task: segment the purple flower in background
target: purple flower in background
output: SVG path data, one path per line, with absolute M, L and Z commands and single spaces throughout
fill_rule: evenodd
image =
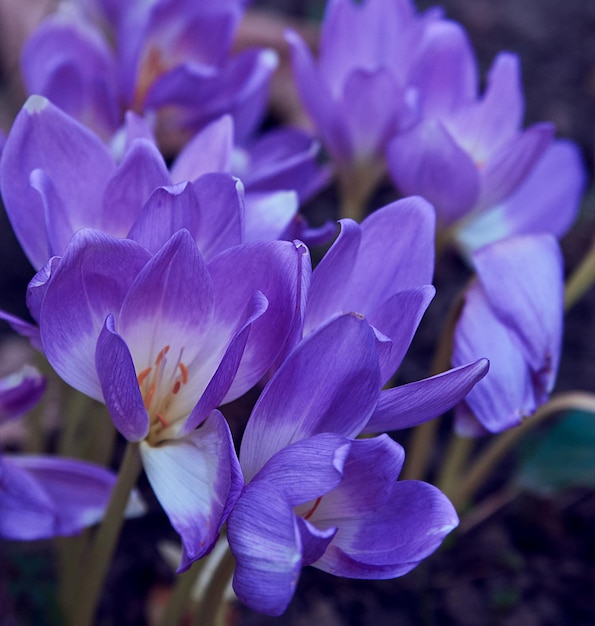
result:
M 30 38 L 23 53 L 23 74 L 29 92 L 46 95 L 66 111 L 94 129 L 105 137 L 116 131 L 122 121 L 124 111 L 132 109 L 139 113 L 158 112 L 160 131 L 187 133 L 226 113 L 234 115 L 238 134 L 247 133 L 259 119 L 267 94 L 269 77 L 277 65 L 275 53 L 269 50 L 251 50 L 235 55 L 231 52 L 232 40 L 243 12 L 240 3 L 198 3 L 185 0 L 175 0 L 146 3 L 139 0 L 125 3 L 120 7 L 111 3 L 88 3 L 85 11 L 72 7 L 46 20 Z
M 505 202 L 524 183 L 546 153 L 554 134 L 553 125 L 544 123 L 536 124 L 525 130 L 521 129 L 524 107 L 518 57 L 508 53 L 499 53 L 489 73 L 485 92 L 481 97 L 478 93 L 478 75 L 474 55 L 463 28 L 454 22 L 434 20 L 424 31 L 412 64 L 410 80 L 418 94 L 421 118 L 418 123 L 396 136 L 388 146 L 387 157 L 391 177 L 403 194 L 420 194 L 435 206 L 439 228 L 457 227 L 461 219 L 463 227 L 489 210 Z M 513 230 L 514 220 L 507 224 L 506 234 L 523 232 Z M 540 227 L 541 233 L 548 229 L 545 225 Z
M 129 441 L 139 441 L 145 470 L 156 494 L 184 543 L 183 568 L 206 553 L 212 546 L 235 498 L 241 481 L 228 425 L 215 407 L 237 398 L 261 379 L 298 326 L 303 249 L 288 242 L 242 245 L 225 251 L 206 264 L 188 231 L 179 231 L 153 257 L 135 241 L 115 239 L 96 231 L 84 230 L 75 235 L 47 282 L 39 281 L 35 298 L 43 348 L 50 363 L 64 380 L 82 392 L 106 404 L 116 427 Z
M 364 440 L 353 440 L 368 420 L 378 399 L 380 380 L 374 332 L 358 315 L 345 315 L 334 320 L 305 339 L 288 358 L 263 391 L 249 421 L 241 446 L 240 460 L 246 484 L 228 520 L 228 540 L 236 561 L 234 588 L 240 600 L 252 608 L 275 616 L 283 612 L 290 602 L 302 567 L 309 564 L 334 574 L 355 578 L 391 578 L 404 574 L 434 551 L 459 521 L 449 500 L 433 486 L 417 481 L 396 482 L 404 460 L 403 448 L 386 436 Z
M 117 476 L 104 468 L 83 461 L 38 455 L 0 454 L 0 538 L 20 540 L 34 540 L 75 534 L 101 520 L 112 491 Z M 22 370 L 0 380 L 0 425 L 9 420 L 17 418 L 37 403 L 45 388 L 45 380 L 32 366 L 25 366 Z M 127 510 L 128 515 L 142 515 L 144 507 L 137 494 L 133 492 Z
M 485 379 L 478 383 L 457 409 L 457 430 L 460 434 L 470 436 L 487 432 L 499 432 L 517 425 L 546 401 L 554 386 L 559 362 L 563 319 L 563 298 L 564 290 L 562 260 L 559 245 L 551 234 L 510 238 L 483 248 L 472 256 L 479 276 L 467 292 L 464 307 L 455 331 L 452 362 L 456 366 L 483 355 L 490 359 L 490 370 Z
M 367 0 L 361 3 L 350 0 L 329 0 L 322 24 L 318 63 L 316 64 L 305 43 L 294 33 L 288 33 L 287 38 L 291 48 L 295 79 L 301 99 L 346 186 L 354 193 L 366 196 L 384 170 L 384 151 L 388 141 L 399 131 L 416 120 L 415 95 L 409 88 L 407 80 L 410 58 L 426 22 L 434 19 L 434 14 L 418 17 L 409 0 Z M 365 192 L 360 189 L 363 184 L 367 186 Z

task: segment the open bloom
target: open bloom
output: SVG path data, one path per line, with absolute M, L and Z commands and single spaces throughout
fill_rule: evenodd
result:
M 466 294 L 464 307 L 455 331 L 452 362 L 455 366 L 482 355 L 490 359 L 490 370 L 485 379 L 478 383 L 457 409 L 457 430 L 464 435 L 473 435 L 487 432 L 499 432 L 519 424 L 523 418 L 532 414 L 548 397 L 554 386 L 559 362 L 563 320 L 563 296 L 564 292 L 562 259 L 558 243 L 551 234 L 510 238 L 483 248 L 473 255 L 478 277 Z
M 116 427 L 128 440 L 140 442 L 141 455 L 148 479 L 184 544 L 183 567 L 206 553 L 212 546 L 236 496 L 240 479 L 229 428 L 221 414 L 213 410 L 220 404 L 238 397 L 256 383 L 267 371 L 290 336 L 300 309 L 298 289 L 302 268 L 303 250 L 288 242 L 245 245 L 228 250 L 206 265 L 190 233 L 180 230 L 153 256 L 133 241 L 115 239 L 97 231 L 83 230 L 75 235 L 47 281 L 39 281 L 38 309 L 33 312 L 39 323 L 43 348 L 54 369 L 72 386 L 106 404 Z
M 386 436 L 364 440 L 354 440 L 373 412 L 380 391 L 380 376 L 374 334 L 370 326 L 358 315 L 342 315 L 309 336 L 294 350 L 263 391 L 248 423 L 241 446 L 240 460 L 246 484 L 228 520 L 228 540 L 237 563 L 233 586 L 240 599 L 250 607 L 269 614 L 281 614 L 291 600 L 302 566 L 311 565 L 337 575 L 358 578 L 392 578 L 406 573 L 438 547 L 445 535 L 457 525 L 457 515 L 447 498 L 433 486 L 417 481 L 396 482 L 404 460 L 403 448 Z
M 83 461 L 42 455 L 0 454 L 0 538 L 16 540 L 34 540 L 75 534 L 101 520 L 117 477 L 104 468 Z M 33 367 L 25 366 L 21 371 L 0 379 L 0 425 L 9 420 L 17 418 L 38 402 L 45 388 L 45 380 Z M 137 515 L 143 512 L 143 505 L 137 493 L 133 491 L 127 510 L 128 515 Z

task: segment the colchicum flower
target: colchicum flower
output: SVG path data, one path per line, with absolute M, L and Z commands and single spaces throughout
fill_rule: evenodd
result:
M 481 249 L 472 256 L 479 277 L 467 291 L 464 307 L 455 331 L 452 363 L 456 366 L 480 356 L 490 359 L 490 371 L 484 380 L 480 381 L 457 408 L 456 427 L 460 435 L 472 436 L 489 432 L 499 432 L 517 425 L 547 400 L 554 386 L 560 357 L 564 304 L 564 289 L 562 259 L 558 243 L 552 235 L 537 235 L 506 239 Z
M 371 439 L 354 440 L 371 416 L 380 392 L 380 375 L 374 332 L 361 316 L 349 314 L 337 318 L 308 336 L 291 354 L 265 388 L 254 409 L 241 443 L 240 460 L 246 483 L 228 521 L 228 541 L 237 563 L 233 583 L 238 597 L 250 607 L 275 616 L 283 612 L 292 598 L 302 566 L 311 565 L 336 575 L 357 578 L 392 578 L 406 573 L 437 548 L 459 521 L 451 504 L 437 488 L 419 481 L 396 482 L 404 460 L 403 449 L 386 435 Z
M 178 231 L 153 257 L 135 241 L 115 239 L 97 231 L 85 230 L 76 233 L 52 273 L 38 278 L 34 317 L 38 320 L 43 348 L 51 365 L 66 382 L 86 394 L 105 403 L 119 432 L 128 440 L 139 442 L 145 471 L 156 494 L 185 546 L 181 569 L 210 550 L 242 484 L 229 428 L 216 407 L 241 395 L 259 381 L 298 328 L 303 249 L 288 242 L 249 244 L 228 249 L 206 265 L 190 233 Z

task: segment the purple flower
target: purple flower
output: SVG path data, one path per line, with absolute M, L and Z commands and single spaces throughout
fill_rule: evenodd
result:
M 29 91 L 47 96 L 69 113 L 104 136 L 114 133 L 122 121 L 122 113 L 130 108 L 140 113 L 157 112 L 161 132 L 196 130 L 224 113 L 233 114 L 240 134 L 247 133 L 259 119 L 267 94 L 268 80 L 277 63 L 276 55 L 270 50 L 250 50 L 233 56 L 231 49 L 234 34 L 242 15 L 240 3 L 208 4 L 176 0 L 152 2 L 133 1 L 119 8 L 112 3 L 87 3 L 87 11 L 71 8 L 45 20 L 28 42 L 23 53 L 23 73 Z M 100 24 L 108 31 L 102 32 Z
M 288 242 L 242 245 L 227 250 L 206 264 L 189 232 L 179 230 L 153 257 L 135 241 L 115 239 L 96 231 L 85 230 L 77 232 L 48 280 L 40 280 L 36 297 L 43 348 L 50 363 L 64 380 L 87 395 L 106 403 L 116 427 L 129 441 L 139 441 L 145 470 L 156 494 L 184 543 L 183 568 L 206 553 L 212 546 L 235 498 L 241 481 L 228 425 L 215 407 L 236 398 L 258 382 L 299 327 L 303 249 Z
M 436 19 L 424 30 L 412 62 L 410 81 L 418 93 L 421 117 L 419 123 L 402 132 L 391 141 L 387 151 L 389 169 L 396 186 L 405 194 L 421 194 L 436 207 L 439 228 L 451 227 L 462 219 L 469 219 L 503 202 L 525 181 L 544 154 L 552 141 L 554 130 L 551 124 L 537 124 L 525 130 L 521 129 L 524 106 L 518 58 L 510 53 L 501 53 L 496 59 L 489 74 L 484 96 L 478 95 L 478 75 L 474 55 L 464 30 L 457 23 Z
M 430 485 L 414 481 L 396 482 L 404 459 L 402 448 L 386 436 L 364 440 L 354 440 L 373 412 L 379 394 L 380 378 L 374 334 L 369 325 L 357 315 L 344 315 L 308 336 L 292 353 L 265 388 L 248 423 L 241 446 L 240 461 L 247 483 L 228 520 L 228 541 L 237 562 L 233 586 L 240 599 L 255 610 L 277 615 L 284 611 L 292 597 L 302 567 L 310 564 L 336 575 L 359 578 L 391 578 L 406 573 L 438 547 L 445 535 L 458 524 L 456 513 L 444 495 Z
M 468 289 L 464 307 L 456 328 L 452 362 L 456 366 L 483 355 L 490 359 L 490 370 L 485 379 L 478 383 L 457 409 L 457 429 L 460 434 L 471 436 L 485 432 L 498 432 L 517 425 L 546 401 L 554 385 L 559 361 L 563 319 L 563 273 L 561 253 L 554 237 L 549 234 L 506 239 L 477 251 L 473 256 L 479 279 Z

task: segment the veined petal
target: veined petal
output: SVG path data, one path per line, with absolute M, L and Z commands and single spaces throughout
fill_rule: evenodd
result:
M 48 284 L 52 274 L 60 261 L 60 257 L 51 257 L 48 261 L 35 275 L 28 284 L 26 296 L 27 307 L 33 319 L 39 322 L 41 311 L 41 307 L 46 290 Z
M 313 563 L 321 558 L 337 533 L 337 528 L 330 528 L 321 530 L 301 517 L 297 517 L 298 527 L 300 531 L 302 547 L 302 565 L 305 566 Z
M 167 346 L 171 345 L 176 357 L 183 348 L 186 361 L 192 361 L 200 346 L 197 346 L 210 327 L 213 311 L 213 291 L 212 282 L 203 259 L 192 236 L 187 231 L 183 230 L 175 234 L 145 266 L 129 289 L 123 302 L 117 322 L 117 329 L 128 345 L 138 373 L 153 364 L 159 352 Z
M 111 155 L 101 140 L 82 125 L 40 96 L 31 96 L 21 110 L 14 123 L 3 150 L 0 166 L 0 185 L 4 202 L 9 218 L 21 245 L 35 268 L 40 269 L 50 256 L 47 245 L 43 206 L 37 191 L 30 187 L 29 178 L 31 171 L 38 169 L 44 170 L 52 182 L 56 193 L 63 203 L 63 209 L 74 229 L 85 227 L 98 227 L 101 214 L 101 205 L 106 183 L 115 169 Z
M 229 502 L 230 494 L 234 499 L 239 495 L 237 480 L 239 470 L 233 449 L 233 444 L 227 423 L 219 411 L 214 411 L 200 427 L 179 439 L 167 440 L 155 448 L 142 441 L 140 449 L 144 468 L 155 493 L 174 527 L 181 537 L 183 546 L 183 555 L 178 572 L 187 569 L 193 561 L 208 553 L 215 544 L 220 530 L 233 504 Z
M 473 257 L 490 306 L 499 320 L 515 333 L 523 347 L 530 367 L 543 382 L 544 391 L 549 392 L 554 386 L 560 355 L 564 309 L 564 284 L 562 255 L 556 239 L 551 235 L 536 235 L 523 237 L 509 238 L 480 250 Z
M 73 387 L 98 400 L 103 399 L 95 367 L 95 354 L 97 339 L 108 314 L 119 311 L 125 295 L 138 273 L 148 260 L 149 253 L 133 241 L 114 239 L 98 231 L 84 230 L 75 234 L 52 275 L 43 300 L 39 321 L 43 346 L 46 356 L 59 375 Z
M 372 413 L 377 400 L 380 384 L 375 338 L 371 328 L 363 318 L 353 315 L 346 315 L 335 319 L 303 340 L 290 355 L 269 382 L 256 404 L 242 440 L 240 458 L 246 479 L 250 480 L 276 452 L 295 442 L 323 432 L 335 433 L 347 437 L 357 435 Z
M 287 607 L 293 595 L 302 567 L 302 561 L 300 533 L 293 509 L 280 492 L 272 485 L 265 481 L 257 481 L 246 486 L 229 518 L 227 531 L 230 548 L 236 559 L 236 567 L 233 580 L 233 587 L 239 599 L 249 607 L 270 615 L 280 615 Z
M 297 193 L 292 190 L 286 190 L 259 193 L 252 192 L 245 195 L 245 219 L 246 241 L 250 242 L 280 239 L 298 214 L 299 200 Z
M 363 433 L 379 433 L 413 427 L 441 415 L 463 399 L 478 381 L 486 375 L 489 365 L 488 359 L 479 359 L 478 361 L 450 370 L 429 378 L 382 391 L 378 404 Z
M 213 259 L 208 266 L 213 280 L 215 295 L 215 306 L 214 323 L 217 328 L 237 328 L 238 312 L 243 311 L 255 293 L 259 291 L 266 297 L 268 304 L 266 312 L 253 323 L 237 374 L 225 400 L 229 401 L 238 397 L 259 381 L 282 353 L 296 341 L 301 322 L 302 279 L 307 251 L 303 245 L 290 242 L 273 241 L 246 244 L 228 249 Z
M 479 358 L 486 357 L 490 360 L 490 370 L 484 379 L 478 382 L 466 397 L 465 402 L 485 428 L 492 432 L 498 432 L 519 424 L 522 418 L 533 413 L 537 405 L 531 373 L 518 341 L 511 330 L 501 323 L 488 304 L 488 299 L 482 286 L 475 282 L 468 291 L 463 311 L 455 329 L 452 362 L 453 366 L 457 367 Z
M 129 441 L 139 441 L 145 438 L 149 431 L 149 417 L 145 408 L 132 358 L 125 342 L 120 335 L 115 332 L 113 316 L 109 315 L 98 338 L 95 359 L 97 374 L 100 382 L 104 400 L 114 424 L 120 433 Z
M 253 481 L 266 481 L 280 491 L 291 506 L 302 505 L 327 493 L 341 482 L 343 474 L 343 467 L 351 445 L 351 441 L 333 433 L 321 433 L 310 438 L 295 442 L 273 455 L 253 479 Z
M 385 435 L 378 438 L 354 441 L 345 467 L 344 478 L 340 486 L 322 498 L 310 521 L 320 528 L 338 527 L 338 531 L 322 558 L 313 565 L 336 575 L 361 578 L 390 578 L 404 574 L 435 550 L 446 536 L 458 523 L 456 512 L 446 497 L 436 487 L 417 481 L 396 482 L 404 457 L 401 447 Z

